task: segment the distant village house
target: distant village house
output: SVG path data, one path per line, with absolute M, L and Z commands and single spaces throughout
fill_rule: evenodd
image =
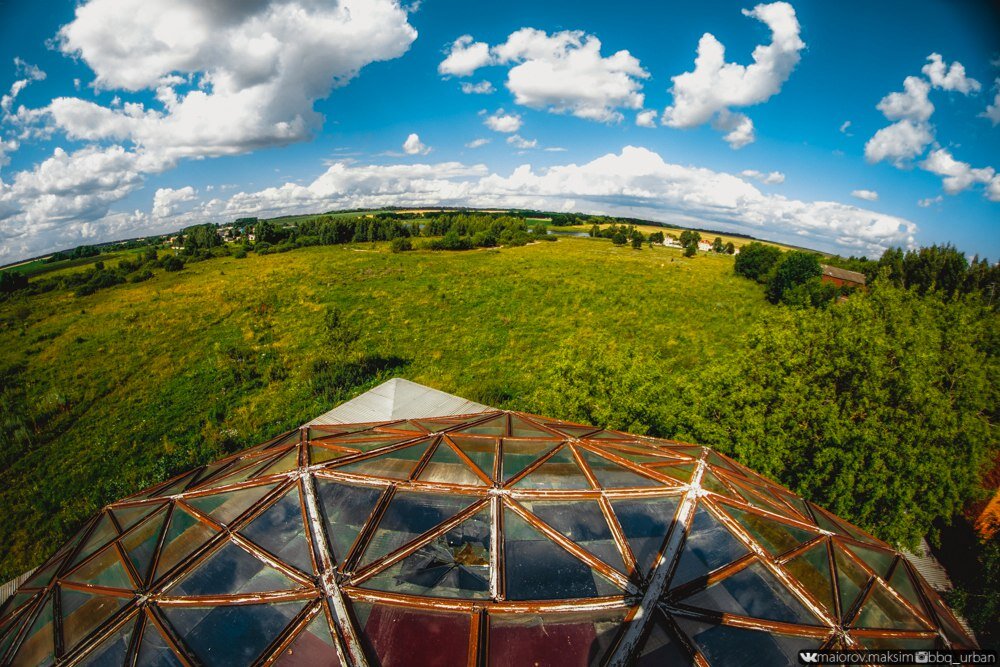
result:
M 840 286 L 845 286 L 855 288 L 864 288 L 866 283 L 866 276 L 862 273 L 839 268 L 827 265 L 821 265 L 822 272 L 821 281 L 825 283 L 831 283 Z

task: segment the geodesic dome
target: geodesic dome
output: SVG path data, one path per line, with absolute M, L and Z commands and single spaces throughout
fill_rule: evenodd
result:
M 492 411 L 473 415 L 362 424 L 306 427 L 158 485 L 107 507 L 32 576 L 0 612 L 0 662 L 15 664 L 134 665 L 487 665 L 693 664 L 697 655 L 709 665 L 797 664 L 797 651 L 820 648 L 954 648 L 975 646 L 944 604 L 896 550 L 711 449 L 513 412 Z

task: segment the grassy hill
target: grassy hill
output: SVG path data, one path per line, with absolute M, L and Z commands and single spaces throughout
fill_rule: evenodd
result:
M 120 285 L 83 298 L 63 290 L 0 303 L 0 416 L 5 434 L 0 459 L 0 580 L 36 565 L 98 507 L 173 474 L 290 429 L 394 374 L 498 407 L 532 407 L 520 402 L 544 382 L 543 369 L 568 350 L 582 353 L 607 346 L 632 349 L 640 361 L 680 374 L 731 355 L 742 331 L 759 317 L 764 296 L 758 285 L 732 275 L 732 256 L 704 255 L 685 260 L 677 250 L 616 248 L 608 240 L 563 238 L 558 241 L 500 250 L 389 253 L 386 244 L 312 247 L 281 254 L 213 259 L 137 284 Z

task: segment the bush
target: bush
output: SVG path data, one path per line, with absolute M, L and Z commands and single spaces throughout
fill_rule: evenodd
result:
M 740 254 L 736 257 L 734 270 L 736 274 L 762 283 L 766 281 L 769 273 L 781 257 L 782 252 L 779 248 L 756 242 L 752 242 L 742 248 Z
M 161 263 L 164 269 L 169 272 L 174 272 L 182 270 L 184 267 L 184 262 L 179 258 L 173 255 L 169 255 L 162 259 Z
M 697 252 L 697 244 L 691 244 L 684 246 L 683 256 L 690 258 L 695 256 Z
M 391 252 L 396 253 L 410 251 L 414 248 L 409 237 L 395 237 L 390 243 Z
M 0 293 L 10 293 L 27 287 L 29 282 L 27 277 L 17 271 L 10 270 L 0 272 Z
M 153 272 L 148 269 L 146 269 L 134 274 L 129 277 L 129 283 L 136 283 L 143 282 L 150 279 L 154 276 Z
M 242 259 L 247 257 L 248 253 L 244 247 L 240 247 L 233 253 L 233 257 L 237 259 Z
M 623 246 L 627 243 L 627 239 L 624 233 L 618 230 L 612 237 L 612 243 L 617 246 Z
M 631 247 L 634 249 L 641 249 L 643 241 L 641 234 L 637 234 L 632 237 L 631 242 Z

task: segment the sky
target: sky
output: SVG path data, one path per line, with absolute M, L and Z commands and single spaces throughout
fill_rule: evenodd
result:
M 845 255 L 878 255 L 886 248 L 951 242 L 967 254 L 1000 259 L 1000 10 L 994 2 L 901 1 L 646 2 L 414 0 L 92 0 L 35 2 L 0 0 L 0 264 L 80 245 L 172 231 L 189 224 L 363 207 L 432 205 L 529 208 L 629 216 L 756 236 Z

